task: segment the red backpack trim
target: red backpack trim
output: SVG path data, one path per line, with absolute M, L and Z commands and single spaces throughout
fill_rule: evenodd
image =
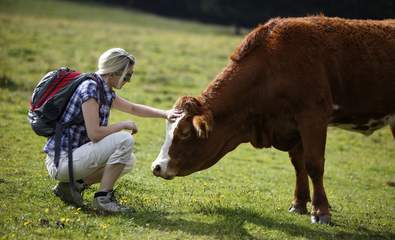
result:
M 32 100 L 31 98 L 30 103 L 30 111 L 34 111 L 39 108 L 43 105 L 56 94 L 65 86 L 69 84 L 69 82 L 73 80 L 78 77 L 81 73 L 77 71 L 59 71 L 55 77 L 54 75 L 54 78 L 49 84 L 40 98 L 33 105 Z

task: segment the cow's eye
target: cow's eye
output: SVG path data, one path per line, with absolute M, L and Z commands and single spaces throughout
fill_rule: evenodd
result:
M 191 137 L 192 133 L 191 129 L 190 128 L 187 128 L 180 130 L 178 134 L 179 139 L 184 140 L 185 140 Z

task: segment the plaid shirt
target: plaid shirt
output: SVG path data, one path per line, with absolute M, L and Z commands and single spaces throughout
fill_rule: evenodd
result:
M 89 99 L 94 98 L 98 103 L 100 100 L 99 96 L 100 92 L 99 88 L 94 80 L 87 80 L 80 84 L 70 99 L 68 104 L 63 114 L 61 119 L 61 123 L 66 123 L 78 116 L 82 110 L 82 104 Z M 73 150 L 90 141 L 87 135 L 85 124 L 82 123 L 80 124 L 73 125 L 64 129 L 63 130 L 61 138 L 61 151 L 67 152 L 68 146 L 68 137 L 71 137 L 71 144 Z M 96 75 L 98 80 L 103 82 L 104 91 L 106 100 L 106 104 L 100 103 L 100 109 L 99 114 L 100 122 L 100 126 L 107 126 L 112 102 L 116 95 L 109 87 L 105 81 L 97 74 Z M 55 146 L 55 135 L 49 137 L 47 142 L 44 148 L 44 152 L 54 154 Z

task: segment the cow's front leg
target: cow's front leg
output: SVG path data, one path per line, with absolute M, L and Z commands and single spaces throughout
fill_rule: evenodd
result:
M 325 118 L 320 119 L 320 115 L 316 113 L 300 116 L 298 123 L 303 146 L 303 157 L 306 164 L 306 170 L 312 181 L 313 187 L 313 192 L 311 217 L 312 223 L 330 224 L 330 217 L 329 205 L 324 188 L 323 182 L 324 168 L 324 161 L 327 125 Z
M 294 196 L 291 207 L 289 208 L 289 212 L 292 212 L 300 214 L 306 214 L 308 213 L 306 205 L 310 200 L 311 202 L 310 195 L 308 177 L 303 156 L 303 149 L 301 143 L 292 149 L 289 153 L 290 159 L 295 169 L 296 179 L 296 183 L 295 187 Z

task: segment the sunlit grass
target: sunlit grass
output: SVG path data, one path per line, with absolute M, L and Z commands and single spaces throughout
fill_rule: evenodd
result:
M 165 19 L 154 16 L 105 7 L 53 1 L 0 1 L 0 238 L 11 239 L 84 239 L 88 238 L 129 239 L 377 239 L 395 239 L 395 189 L 385 185 L 386 180 L 395 178 L 395 151 L 394 142 L 388 128 L 382 129 L 369 138 L 357 134 L 330 128 L 327 143 L 325 186 L 332 208 L 334 226 L 323 226 L 311 225 L 309 217 L 289 214 L 287 208 L 291 202 L 294 185 L 294 172 L 286 153 L 270 149 L 256 151 L 248 144 L 243 144 L 210 169 L 187 177 L 166 181 L 152 176 L 150 165 L 157 155 L 164 136 L 164 120 L 138 118 L 114 111 L 111 117 L 112 122 L 128 119 L 136 121 L 139 127 L 134 150 L 138 159 L 137 165 L 133 172 L 120 180 L 118 187 L 121 201 L 136 209 L 132 214 L 105 217 L 66 206 L 49 191 L 56 182 L 49 178 L 44 165 L 44 155 L 41 151 L 45 139 L 34 135 L 26 119 L 29 98 L 33 87 L 45 72 L 64 65 L 83 71 L 95 71 L 97 57 L 109 47 L 124 47 L 137 57 L 136 76 L 128 86 L 117 93 L 129 100 L 162 108 L 170 108 L 179 95 L 198 95 L 227 63 L 228 56 L 241 40 L 241 36 L 231 36 L 229 29 Z M 85 195 L 85 201 L 89 205 L 95 189 L 91 189 Z

